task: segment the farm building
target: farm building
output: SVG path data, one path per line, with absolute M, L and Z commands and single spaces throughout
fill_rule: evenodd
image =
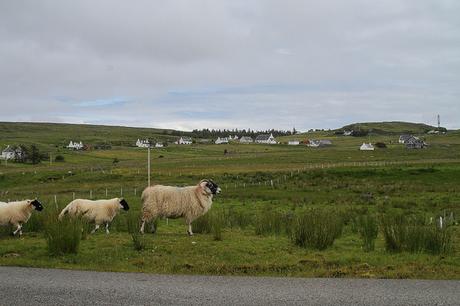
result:
M 176 144 L 183 145 L 189 145 L 193 143 L 192 138 L 187 136 L 182 136 L 176 143 Z
M 351 136 L 353 134 L 353 130 L 344 130 L 343 133 L 344 136 Z
M 164 147 L 163 143 L 157 142 L 155 145 L 156 148 L 163 148 Z
M 374 146 L 370 143 L 364 143 L 360 146 L 360 150 L 363 151 L 374 151 Z
M 136 146 L 139 147 L 144 148 L 148 148 L 150 145 L 150 143 L 148 139 L 142 140 L 138 139 L 136 142 Z
M 70 141 L 68 146 L 67 147 L 68 149 L 75 150 L 82 150 L 84 147 L 83 143 L 80 141 L 81 142 L 76 142 Z
M 248 136 L 242 136 L 239 141 L 241 142 L 239 143 L 253 143 L 253 141 L 252 137 Z
M 256 137 L 255 142 L 261 144 L 275 144 L 277 143 L 275 138 L 274 138 L 273 134 L 267 135 L 269 134 L 261 134 Z
M 228 138 L 224 137 L 220 138 L 219 136 L 215 142 L 215 144 L 228 144 L 229 142 Z
M 290 140 L 288 143 L 288 145 L 299 145 L 300 143 L 300 141 L 296 140 Z

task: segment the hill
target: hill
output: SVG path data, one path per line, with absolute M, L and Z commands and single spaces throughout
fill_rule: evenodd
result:
M 77 141 L 82 141 L 85 143 L 102 143 L 109 142 L 115 145 L 131 145 L 139 138 L 148 138 L 156 140 L 168 140 L 175 139 L 177 135 L 186 135 L 190 133 L 172 130 L 149 128 L 138 128 L 118 126 L 93 125 L 79 124 L 53 123 L 9 122 L 0 122 L 0 145 L 9 144 L 19 144 L 17 143 L 29 144 L 34 143 L 43 146 L 66 145 L 70 140 Z
M 366 130 L 373 134 L 387 135 L 404 134 L 424 134 L 429 131 L 436 129 L 436 127 L 421 123 L 401 122 L 395 121 L 390 122 L 375 122 L 355 123 L 345 126 L 337 130 L 352 130 L 356 131 L 361 130 Z

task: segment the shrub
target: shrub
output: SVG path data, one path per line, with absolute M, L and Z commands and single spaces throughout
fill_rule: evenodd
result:
M 52 255 L 77 254 L 79 249 L 82 233 L 83 222 L 78 219 L 65 218 L 61 221 L 57 221 L 57 215 L 52 214 L 48 216 L 45 225 L 45 235 L 47 243 L 48 252 Z
M 375 250 L 375 240 L 378 234 L 378 226 L 376 218 L 373 216 L 367 215 L 365 216 L 361 216 L 356 218 L 356 224 L 357 230 L 362 240 L 363 244 L 363 249 L 367 252 Z
M 333 212 L 321 210 L 309 210 L 304 212 L 295 219 L 291 236 L 293 243 L 301 247 L 317 249 L 318 250 L 323 250 L 332 245 L 336 238 L 337 238 L 341 235 L 343 227 L 343 222 L 342 218 Z
M 55 158 L 55 162 L 64 162 L 65 160 L 64 156 L 60 155 L 57 155 Z

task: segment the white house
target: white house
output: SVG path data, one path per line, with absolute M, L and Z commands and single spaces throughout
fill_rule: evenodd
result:
M 164 147 L 163 143 L 157 142 L 155 145 L 156 148 L 163 148 Z
M 189 145 L 193 143 L 192 138 L 187 136 L 182 136 L 176 143 L 176 144 L 183 145 Z
M 142 140 L 138 139 L 136 142 L 136 145 L 137 147 L 146 148 L 150 147 L 150 143 L 148 139 Z
M 344 130 L 343 133 L 344 136 L 351 136 L 353 134 L 353 130 Z
M 215 144 L 228 144 L 229 142 L 228 138 L 224 137 L 220 138 L 219 136 L 215 142 Z
M 320 146 L 320 142 L 317 140 L 310 140 L 307 145 L 309 147 L 318 147 Z
M 67 147 L 68 149 L 77 150 L 82 150 L 84 146 L 82 142 L 81 141 L 79 142 L 74 142 L 70 141 L 69 145 Z
M 269 134 L 261 134 L 263 135 L 258 135 L 255 140 L 256 143 L 265 144 L 276 144 L 277 142 L 273 135 L 274 134 L 267 135 Z
M 252 137 L 248 136 L 242 136 L 239 141 L 241 142 L 239 143 L 253 143 L 253 141 Z
M 16 155 L 15 150 L 14 150 L 8 145 L 2 152 L 0 158 L 4 160 L 9 160 L 14 159 Z
M 374 151 L 374 146 L 370 143 L 364 143 L 360 146 L 360 150 L 363 151 Z
M 295 145 L 296 146 L 300 144 L 300 141 L 296 140 L 290 140 L 288 143 L 288 145 Z
M 239 138 L 236 134 L 233 138 L 234 141 L 235 139 L 235 141 L 239 139 Z

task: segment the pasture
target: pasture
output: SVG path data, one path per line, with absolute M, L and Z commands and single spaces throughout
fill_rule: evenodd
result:
M 46 207 L 42 213 L 35 213 L 24 228 L 22 238 L 10 237 L 5 229 L 0 230 L 0 265 L 10 265 L 110 271 L 136 271 L 162 273 L 240 275 L 452 279 L 460 279 L 460 229 L 460 134 L 456 132 L 440 135 L 425 136 L 430 147 L 422 150 L 408 150 L 398 144 L 396 135 L 373 135 L 371 142 L 384 141 L 389 148 L 368 152 L 360 152 L 357 147 L 369 137 L 344 137 L 325 132 L 283 138 L 325 138 L 333 140 L 333 146 L 324 148 L 308 148 L 304 146 L 271 145 L 211 145 L 171 146 L 161 149 L 152 149 L 152 182 L 180 186 L 196 184 L 201 178 L 212 178 L 224 191 L 215 198 L 212 210 L 194 225 L 195 236 L 188 238 L 183 220 L 158 220 L 158 233 L 137 237 L 132 229 L 141 207 L 140 194 L 147 183 L 147 150 L 118 145 L 109 150 L 77 152 L 67 150 L 55 145 L 65 143 L 66 132 L 44 133 L 30 133 L 25 132 L 0 138 L 0 145 L 27 140 L 39 144 L 41 150 L 64 156 L 65 161 L 30 165 L 1 162 L 0 167 L 0 201 L 38 197 Z M 109 198 L 124 196 L 132 208 L 128 213 L 121 211 L 115 219 L 108 236 L 102 231 L 93 235 L 84 235 L 76 254 L 51 254 L 47 247 L 46 232 L 59 210 L 74 198 Z M 311 221 L 300 227 L 301 216 L 317 213 L 318 219 L 327 221 L 318 235 L 336 231 L 331 245 L 321 248 L 296 243 L 299 234 Z M 399 249 L 390 249 L 384 232 L 386 220 L 400 220 L 408 223 L 393 225 L 410 229 L 428 229 L 425 234 L 407 236 Z M 446 220 L 448 237 L 441 241 L 447 248 L 436 249 L 432 245 L 412 247 L 406 240 L 427 239 L 428 231 L 435 229 L 439 216 Z M 368 251 L 363 243 L 361 217 L 374 218 L 378 230 L 374 248 Z M 102 136 L 80 132 L 83 139 L 95 138 L 99 141 Z M 114 135 L 108 137 L 114 142 L 127 137 L 114 131 Z M 309 228 L 307 236 L 316 229 Z M 340 225 L 328 227 L 335 222 Z M 142 136 L 133 136 L 133 141 Z

